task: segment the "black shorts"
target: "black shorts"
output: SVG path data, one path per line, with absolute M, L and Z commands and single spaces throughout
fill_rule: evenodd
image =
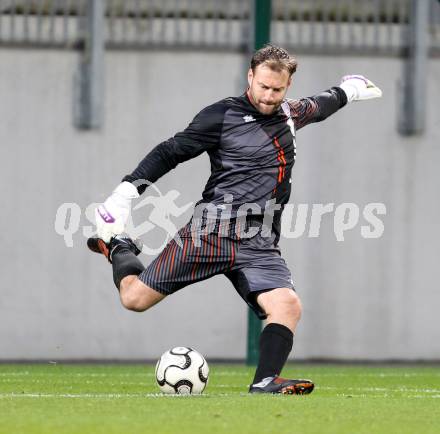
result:
M 267 317 L 256 301 L 256 294 L 272 289 L 283 287 L 294 289 L 291 274 L 278 248 L 274 245 L 275 235 L 263 236 L 259 233 L 251 238 L 243 238 L 223 236 L 218 232 L 195 236 L 191 231 L 191 222 L 178 231 L 181 246 L 175 238 L 170 241 L 158 257 L 139 275 L 139 279 L 148 286 L 163 294 L 169 295 L 190 284 L 204 280 L 218 274 L 224 274 L 231 282 L 240 295 L 262 320 Z

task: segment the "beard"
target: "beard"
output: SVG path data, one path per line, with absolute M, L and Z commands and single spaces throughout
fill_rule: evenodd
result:
M 271 114 L 277 111 L 278 108 L 280 107 L 281 103 L 271 104 L 266 104 L 259 102 L 257 104 L 257 109 L 263 114 Z
M 254 107 L 261 113 L 267 115 L 269 115 L 275 113 L 281 105 L 282 101 L 281 101 L 274 103 L 269 103 L 267 104 L 262 101 L 258 100 L 253 94 L 251 90 L 252 89 L 248 89 L 248 93 L 249 99 Z

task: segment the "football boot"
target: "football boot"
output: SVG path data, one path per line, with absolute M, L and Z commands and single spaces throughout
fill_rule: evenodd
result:
M 249 393 L 264 393 L 277 394 L 300 395 L 308 394 L 312 392 L 314 388 L 314 384 L 309 380 L 295 380 L 282 378 L 278 376 L 274 376 L 265 378 L 258 383 L 252 384 L 249 389 Z
M 129 237 L 125 235 L 117 235 L 111 239 L 107 244 L 101 239 L 97 237 L 92 237 L 88 238 L 87 243 L 88 248 L 92 251 L 96 253 L 103 254 L 107 258 L 110 263 L 112 263 L 112 257 L 115 253 L 121 249 L 127 249 L 134 253 L 136 256 L 140 254 L 142 250 L 142 243 L 138 240 L 133 240 Z

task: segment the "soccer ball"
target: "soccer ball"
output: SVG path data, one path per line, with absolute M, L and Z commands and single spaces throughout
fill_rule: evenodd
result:
M 208 380 L 209 370 L 208 364 L 202 355 L 193 349 L 188 347 L 176 347 L 163 353 L 156 365 L 156 380 L 162 392 L 169 394 L 201 394 L 205 388 Z

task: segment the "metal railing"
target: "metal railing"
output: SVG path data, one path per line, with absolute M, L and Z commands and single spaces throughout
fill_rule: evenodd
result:
M 410 0 L 272 0 L 272 41 L 296 52 L 331 54 L 368 54 L 403 55 L 407 47 L 407 38 Z M 105 0 L 104 36 L 107 49 L 125 49 L 176 48 L 246 50 L 251 44 L 250 22 L 252 17 L 252 0 Z M 63 48 L 74 48 L 83 43 L 83 22 L 87 0 L 0 0 L 0 45 Z M 431 6 L 429 33 L 431 55 L 440 55 L 440 1 L 431 0 Z
M 0 0 L 0 44 L 10 46 L 53 47 L 63 47 L 70 48 L 75 46 L 80 38 L 80 19 L 84 16 L 86 0 Z
M 288 47 L 294 47 L 296 52 L 308 52 L 324 54 L 330 54 L 340 51 L 347 53 L 368 54 L 377 53 L 397 54 L 405 45 L 405 36 L 407 29 L 409 0 L 391 1 L 370 0 L 354 1 L 340 1 L 336 0 L 318 1 L 314 0 L 302 1 L 287 1 L 279 0 L 274 2 L 280 7 L 274 9 L 275 14 L 273 33 L 275 42 Z
M 107 14 L 106 37 L 108 48 L 181 47 L 204 48 L 221 48 L 234 50 L 247 49 L 249 41 L 249 21 L 251 5 L 251 1 L 245 0 L 134 0 L 123 2 L 116 0 L 107 0 Z
M 326 54 L 387 55 L 402 55 L 406 53 L 408 46 L 408 33 L 411 10 L 411 0 L 273 0 L 272 38 L 274 42 L 298 52 Z M 432 54 L 440 55 L 440 3 L 436 0 L 430 0 L 430 24 L 429 28 Z

